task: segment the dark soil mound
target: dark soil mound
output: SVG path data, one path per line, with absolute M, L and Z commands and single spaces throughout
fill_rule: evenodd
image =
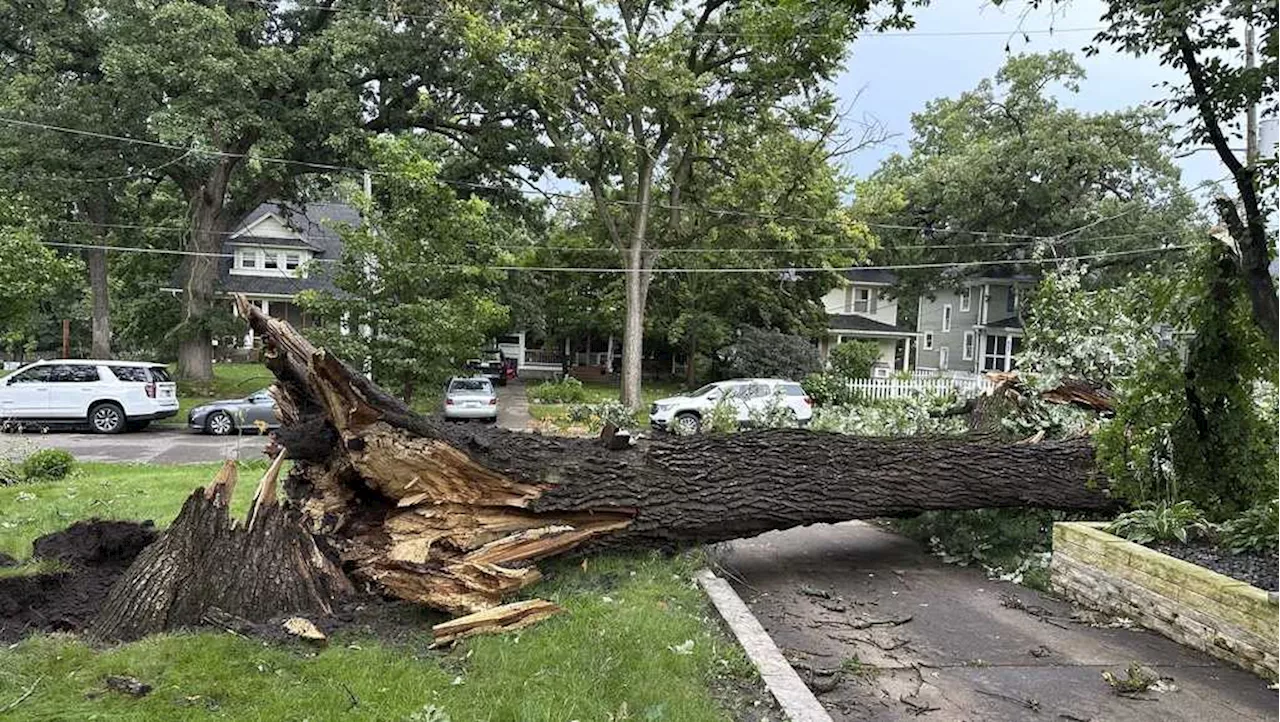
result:
M 35 540 L 33 544 L 33 557 L 41 559 L 58 560 L 69 566 L 94 566 L 128 564 L 148 545 L 156 539 L 157 534 L 151 521 L 141 523 L 92 519 L 88 521 L 77 522 L 64 530 L 46 535 Z
M 1180 544 L 1165 543 L 1150 546 L 1158 551 L 1247 583 L 1264 590 L 1275 591 L 1279 588 L 1278 581 L 1278 556 L 1276 550 L 1236 554 L 1204 544 Z
M 0 578 L 0 641 L 13 641 L 36 631 L 76 631 L 88 624 L 97 613 L 111 587 L 142 549 L 153 541 L 157 534 L 151 522 L 141 523 L 91 520 L 39 538 L 33 543 L 33 557 L 60 561 L 68 569 L 56 573 Z

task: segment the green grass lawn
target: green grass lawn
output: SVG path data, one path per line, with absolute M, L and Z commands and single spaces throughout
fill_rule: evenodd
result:
M 542 565 L 548 578 L 527 592 L 560 603 L 567 612 L 519 633 L 470 639 L 448 651 L 428 651 L 429 619 L 389 642 L 349 632 L 338 633 L 324 649 L 267 645 L 260 641 L 214 632 L 159 635 L 131 644 L 97 650 L 68 635 L 36 635 L 0 653 L 0 708 L 33 690 L 8 716 L 26 720 L 393 720 L 546 722 L 648 720 L 701 721 L 755 718 L 760 691 L 747 659 L 713 621 L 715 615 L 692 580 L 698 556 L 592 555 L 587 562 L 557 561 Z M 84 464 L 71 480 L 0 489 L 0 550 L 25 558 L 35 537 L 85 517 L 150 518 L 167 525 L 191 489 L 208 481 L 218 465 L 164 466 Z M 155 688 L 140 700 L 103 689 L 108 675 L 132 675 Z M 242 514 L 261 463 L 244 469 L 233 506 Z

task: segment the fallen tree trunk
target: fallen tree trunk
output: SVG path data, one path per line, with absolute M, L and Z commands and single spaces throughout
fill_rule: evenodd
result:
M 295 463 L 285 485 L 290 508 L 353 579 L 382 593 L 469 617 L 438 630 L 444 639 L 489 628 L 516 628 L 554 612 L 553 605 L 501 605 L 504 597 L 540 579 L 535 561 L 561 553 L 604 547 L 665 548 L 739 538 L 805 524 L 908 514 L 926 510 L 1025 507 L 1100 509 L 1111 506 L 1105 491 L 1090 482 L 1095 470 L 1092 448 L 1086 439 L 1010 446 L 975 437 L 883 438 L 845 436 L 795 429 L 653 439 L 615 450 L 597 440 L 566 439 L 449 422 L 417 414 L 338 360 L 313 346 L 285 322 L 270 318 L 240 297 L 237 307 L 264 342 L 264 360 L 279 380 L 274 389 L 283 423 L 277 437 Z M 215 606 L 256 622 L 261 613 L 246 614 L 223 599 Z

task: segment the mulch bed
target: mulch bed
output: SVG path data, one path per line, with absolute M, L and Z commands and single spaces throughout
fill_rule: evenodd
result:
M 1149 545 L 1157 551 L 1200 566 L 1268 591 L 1275 591 L 1279 588 L 1278 581 L 1278 570 L 1280 566 L 1277 550 L 1236 554 L 1202 543 L 1181 544 L 1169 543 Z

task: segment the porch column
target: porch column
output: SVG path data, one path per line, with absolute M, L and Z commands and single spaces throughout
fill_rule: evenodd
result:
M 614 337 L 610 334 L 608 337 L 606 364 L 606 374 L 613 374 L 614 341 Z
M 910 371 L 913 366 L 911 355 L 912 350 L 911 337 L 907 336 L 904 340 L 903 367 L 902 371 Z

